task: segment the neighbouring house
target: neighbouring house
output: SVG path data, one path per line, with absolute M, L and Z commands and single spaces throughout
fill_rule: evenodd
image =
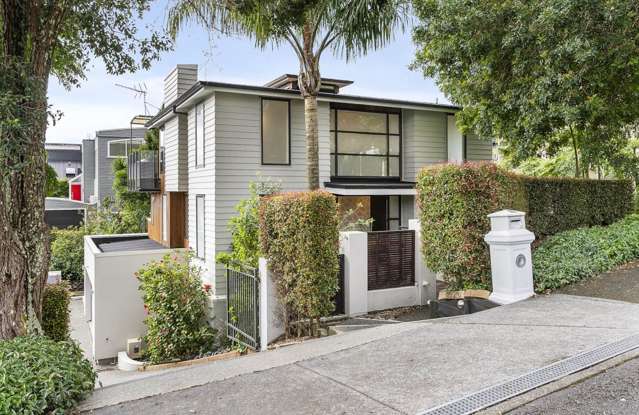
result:
M 65 198 L 47 197 L 45 200 L 45 214 L 44 216 L 45 222 L 49 227 L 64 228 L 78 226 L 86 222 L 87 212 L 87 204 L 80 201 Z
M 99 204 L 107 197 L 113 197 L 113 185 L 114 175 L 112 167 L 114 160 L 118 158 L 126 158 L 131 151 L 144 143 L 146 128 L 123 128 L 97 131 L 94 139 L 85 139 L 82 143 L 82 159 L 81 200 L 86 203 L 95 203 Z
M 58 179 L 69 179 L 75 177 L 81 173 L 82 163 L 82 147 L 80 144 L 64 143 L 45 143 L 45 148 L 47 155 L 47 162 L 56 172 Z
M 308 184 L 303 100 L 298 90 L 296 75 L 285 74 L 263 86 L 234 84 L 197 80 L 197 65 L 178 65 L 165 79 L 164 108 L 147 123 L 147 128 L 159 128 L 161 151 L 154 155 L 158 167 L 147 162 L 146 171 L 152 175 L 135 180 L 136 171 L 129 175 L 132 190 L 152 192 L 152 213 L 149 223 L 149 237 L 167 247 L 191 248 L 205 270 L 206 279 L 214 285 L 216 294 L 222 297 L 226 294 L 225 279 L 216 277 L 216 254 L 229 249 L 231 238 L 227 225 L 237 203 L 248 196 L 248 184 L 258 173 L 281 182 L 284 191 L 306 190 Z M 409 220 L 415 218 L 415 181 L 418 170 L 425 165 L 449 161 L 492 160 L 492 142 L 461 134 L 454 123 L 458 106 L 348 95 L 341 92 L 353 81 L 323 78 L 318 101 L 319 136 L 319 162 L 321 187 L 335 195 L 344 207 L 363 205 L 362 215 L 374 218 L 373 230 L 406 229 Z M 130 160 L 129 169 L 136 168 L 135 160 Z

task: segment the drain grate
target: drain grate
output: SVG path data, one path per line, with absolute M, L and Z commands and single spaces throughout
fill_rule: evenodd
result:
M 592 366 L 631 350 L 639 348 L 639 335 L 634 335 L 554 363 L 509 381 L 482 390 L 464 397 L 419 413 L 418 415 L 467 415 L 494 405 L 505 400 Z

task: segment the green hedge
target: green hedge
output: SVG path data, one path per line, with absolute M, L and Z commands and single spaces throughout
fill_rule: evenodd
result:
M 586 226 L 608 225 L 622 218 L 633 210 L 634 187 L 631 181 L 625 180 L 594 180 L 566 178 L 522 177 L 528 204 L 527 219 L 530 229 L 540 238 L 568 230 Z
M 421 213 L 423 252 L 426 263 L 433 271 L 442 273 L 453 289 L 476 287 L 490 288 L 490 268 L 489 253 L 483 238 L 490 228 L 488 214 L 501 209 L 510 208 L 527 212 L 526 225 L 540 239 L 569 229 L 601 225 L 608 225 L 632 212 L 634 188 L 630 181 L 530 177 L 514 175 L 490 163 L 467 163 L 463 165 L 445 164 L 425 168 L 420 172 L 417 183 L 417 198 Z
M 86 233 L 83 227 L 60 229 L 53 229 L 51 233 L 52 234 L 50 270 L 61 271 L 63 279 L 70 282 L 75 286 L 82 284 L 84 279 L 83 271 L 84 253 L 84 237 Z
M 29 415 L 46 414 L 61 414 L 70 413 L 79 401 L 85 398 L 93 391 L 96 375 L 90 362 L 86 360 L 77 344 L 69 341 L 57 342 L 45 337 L 28 337 L 24 336 L 0 342 L 0 413 Z
M 330 314 L 334 309 L 333 298 L 338 288 L 337 278 L 339 237 L 337 204 L 334 196 L 324 191 L 286 193 L 262 198 L 260 202 L 260 238 L 261 248 L 272 270 L 280 299 L 286 310 L 285 326 L 290 331 L 290 322 L 307 319 L 311 321 Z
M 483 239 L 491 227 L 487 215 L 504 207 L 522 208 L 524 201 L 520 186 L 512 175 L 490 163 L 480 163 L 461 166 L 454 164 L 443 164 L 423 169 L 420 173 L 417 182 L 417 202 L 419 206 L 422 231 L 422 249 L 427 266 L 434 271 L 443 273 L 452 289 L 477 288 L 488 288 L 490 284 L 490 265 L 489 254 Z
M 54 340 L 59 341 L 68 340 L 69 336 L 69 309 L 71 294 L 68 284 L 64 283 L 46 285 L 43 294 L 42 317 L 42 327 L 46 336 Z
M 145 320 L 148 330 L 145 339 L 146 348 L 145 357 L 153 364 L 179 359 L 189 359 L 213 351 L 215 347 L 216 331 L 207 323 L 207 314 L 208 299 L 202 284 L 200 268 L 193 264 L 189 255 L 164 255 L 163 260 L 151 262 L 138 271 L 137 276 L 140 282 L 139 288 L 143 294 L 143 300 L 148 314 Z

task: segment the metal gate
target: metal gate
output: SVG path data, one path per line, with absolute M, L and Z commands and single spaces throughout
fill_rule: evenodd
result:
M 341 315 L 345 314 L 345 298 L 344 291 L 345 287 L 344 280 L 344 256 L 345 255 L 341 254 L 338 256 L 339 260 L 338 283 L 338 290 L 334 298 L 335 309 L 332 315 Z
M 226 268 L 227 290 L 228 307 L 227 308 L 227 336 L 231 341 L 239 343 L 253 350 L 259 350 L 259 281 L 258 272 L 255 268 L 242 265 L 233 265 Z
M 415 281 L 415 230 L 399 230 L 397 231 L 382 231 L 368 232 L 368 290 L 372 290 L 403 287 L 414 285 Z

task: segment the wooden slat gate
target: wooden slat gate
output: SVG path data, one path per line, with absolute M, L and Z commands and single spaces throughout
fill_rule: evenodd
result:
M 231 340 L 241 344 L 253 350 L 259 350 L 259 290 L 260 290 L 258 273 L 257 269 L 246 266 L 239 265 L 226 268 L 227 290 L 228 307 L 227 308 L 227 337 Z
M 382 231 L 368 232 L 368 290 L 373 290 L 402 287 L 414 285 L 415 281 L 415 230 L 399 230 L 397 231 Z

